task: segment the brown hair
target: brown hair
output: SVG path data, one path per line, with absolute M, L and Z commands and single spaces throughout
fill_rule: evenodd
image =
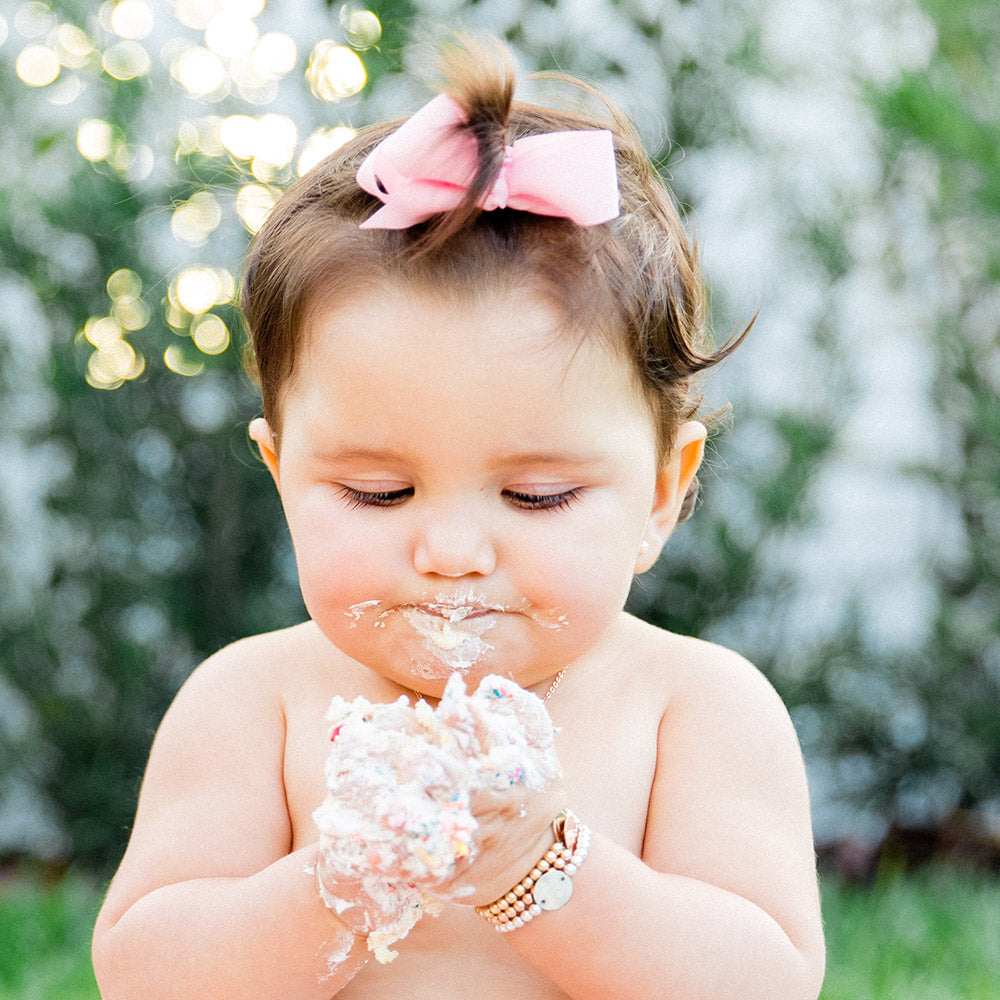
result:
M 705 296 L 695 254 L 669 193 L 626 117 L 583 83 L 569 81 L 602 100 L 600 112 L 587 114 L 513 101 L 514 74 L 504 49 L 465 39 L 445 52 L 443 88 L 467 114 L 463 128 L 477 139 L 478 169 L 462 205 L 407 230 L 362 230 L 357 227 L 382 204 L 356 184 L 356 170 L 372 148 L 401 124 L 397 121 L 368 127 L 306 174 L 280 200 L 252 244 L 243 276 L 242 305 L 251 338 L 250 368 L 261 386 L 265 419 L 279 431 L 281 391 L 293 373 L 302 330 L 310 308 L 394 279 L 472 294 L 484 287 L 527 287 L 557 302 L 572 329 L 586 328 L 627 352 L 654 417 L 661 454 L 668 454 L 681 421 L 696 415 L 700 402 L 696 375 L 732 353 L 742 336 L 713 353 L 706 345 Z M 622 214 L 600 226 L 581 227 L 567 220 L 510 210 L 482 211 L 476 205 L 498 176 L 507 144 L 522 136 L 566 130 L 603 128 L 613 131 Z M 694 488 L 684 504 L 683 517 L 694 507 Z

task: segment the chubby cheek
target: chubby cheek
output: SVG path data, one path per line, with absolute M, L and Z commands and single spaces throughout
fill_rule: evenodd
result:
M 296 510 L 285 510 L 291 534 L 303 599 L 312 618 L 326 631 L 324 625 L 350 621 L 349 609 L 361 602 L 379 597 L 385 586 L 387 572 L 392 572 L 390 555 L 381 548 L 374 550 L 370 534 L 351 530 L 348 524 L 324 511 L 303 507 Z
M 620 544 L 609 543 L 607 531 L 574 532 L 569 538 L 525 538 L 522 546 L 520 571 L 516 573 L 523 593 L 538 609 L 550 612 L 558 617 L 562 627 L 552 636 L 553 640 L 575 645 L 590 643 L 614 620 L 624 604 L 631 586 L 634 555 Z

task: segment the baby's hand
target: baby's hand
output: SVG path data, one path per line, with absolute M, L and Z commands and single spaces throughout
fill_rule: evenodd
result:
M 456 864 L 450 877 L 440 880 L 437 885 L 427 889 L 435 895 L 461 904 L 476 905 L 492 902 L 528 873 L 537 860 L 552 843 L 552 821 L 568 805 L 561 777 L 556 777 L 542 791 L 532 791 L 516 785 L 504 790 L 479 790 L 470 796 L 470 810 L 477 821 L 476 854 Z
M 542 700 L 505 679 L 494 676 L 484 679 L 473 696 L 465 697 L 460 686 L 445 692 L 437 712 L 454 732 L 475 734 L 475 744 L 468 761 L 476 773 L 470 793 L 470 810 L 476 821 L 476 851 L 435 888 L 436 895 L 476 905 L 497 888 L 493 898 L 528 871 L 538 856 L 537 843 L 551 841 L 550 824 L 566 804 L 561 772 L 554 748 L 554 728 Z
M 326 766 L 328 795 L 314 816 L 321 833 L 321 869 L 335 884 L 361 883 L 361 896 L 386 915 L 400 909 L 407 917 L 389 941 L 400 938 L 435 897 L 478 903 L 528 870 L 553 818 L 565 805 L 551 722 L 541 700 L 504 678 L 487 677 L 472 696 L 467 695 L 460 675 L 453 675 L 436 710 L 422 701 L 412 710 L 404 698 L 391 705 L 373 705 L 360 697 L 351 704 L 335 697 L 330 710 L 333 746 Z M 382 918 L 367 915 L 359 926 L 367 926 Z M 327 905 L 342 905 L 341 897 L 331 895 Z

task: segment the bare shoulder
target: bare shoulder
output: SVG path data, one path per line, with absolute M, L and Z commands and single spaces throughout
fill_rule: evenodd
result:
M 766 769 L 783 762 L 786 766 L 783 772 L 788 778 L 801 772 L 801 757 L 797 737 L 786 707 L 771 683 L 759 668 L 737 652 L 713 643 L 685 637 L 673 637 L 679 651 L 675 688 L 664 719 L 664 738 L 675 732 L 679 740 L 695 736 L 706 749 L 715 741 L 739 750 L 749 764 L 756 760 Z
M 218 875 L 240 875 L 256 871 L 288 852 L 291 829 L 285 801 L 282 768 L 286 735 L 284 695 L 315 661 L 309 656 L 318 646 L 313 625 L 305 625 L 241 640 L 218 651 L 194 670 L 175 697 L 155 736 L 141 790 L 132 836 L 105 906 L 113 916 L 156 887 L 193 878 Z
M 202 725 L 211 716 L 217 717 L 220 723 L 237 724 L 242 720 L 248 725 L 255 725 L 269 717 L 282 714 L 285 701 L 299 688 L 336 673 L 341 657 L 311 621 L 292 627 L 239 639 L 216 652 L 199 665 L 186 680 L 165 718 L 161 733 L 189 719 L 194 725 Z
M 660 700 L 664 713 L 677 714 L 688 711 L 735 712 L 743 714 L 749 705 L 784 716 L 788 714 L 770 682 L 756 666 L 740 654 L 715 643 L 668 631 L 626 615 L 624 639 L 629 649 L 629 668 L 652 695 Z
M 687 711 L 730 711 L 743 715 L 749 706 L 771 711 L 782 717 L 788 715 L 773 686 L 755 665 L 735 651 L 711 642 L 668 631 L 630 617 L 628 639 L 631 663 L 640 675 L 644 684 L 661 696 L 664 710 L 675 715 Z
M 236 640 L 206 659 L 189 677 L 184 687 L 212 686 L 238 683 L 241 687 L 249 683 L 264 689 L 280 689 L 282 683 L 288 682 L 303 666 L 329 656 L 329 645 L 313 622 L 305 622 L 291 627 Z
M 331 672 L 336 661 L 331 648 L 313 623 L 308 622 L 286 629 L 245 638 L 224 647 L 197 667 L 185 682 L 165 716 L 155 738 L 140 801 L 137 828 L 144 817 L 144 809 L 152 803 L 190 801 L 195 796 L 193 774 L 201 777 L 206 793 L 216 795 L 215 811 L 237 797 L 234 782 L 244 782 L 264 793 L 263 782 L 270 782 L 270 790 L 280 792 L 281 770 L 286 734 L 286 705 L 302 687 L 315 683 L 315 678 Z

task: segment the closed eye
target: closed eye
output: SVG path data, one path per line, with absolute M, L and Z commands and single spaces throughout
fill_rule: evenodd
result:
M 515 507 L 526 510 L 549 510 L 566 509 L 579 499 L 582 490 L 579 486 L 571 489 L 552 494 L 535 494 L 507 489 L 503 491 L 503 496 Z
M 414 493 L 413 486 L 395 490 L 365 491 L 341 484 L 339 488 L 339 494 L 351 510 L 362 507 L 391 507 L 400 504 Z

